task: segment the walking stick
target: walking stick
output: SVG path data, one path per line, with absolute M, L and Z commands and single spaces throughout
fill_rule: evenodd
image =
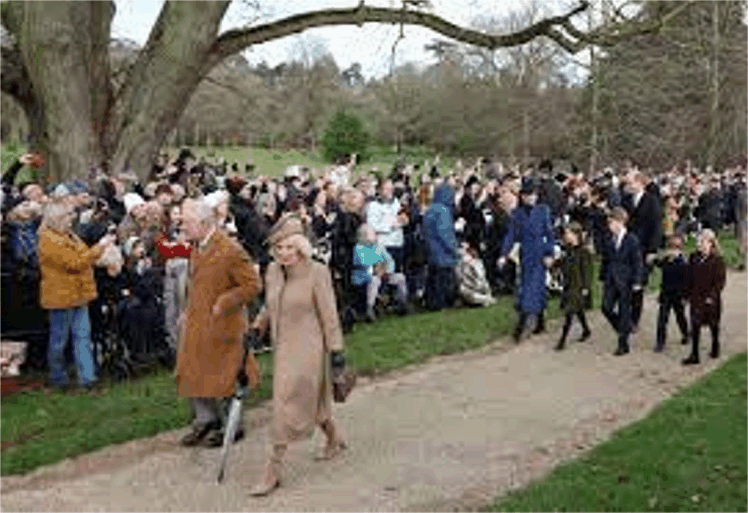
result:
M 241 418 L 242 403 L 248 393 L 249 379 L 246 372 L 246 363 L 250 353 L 250 340 L 254 339 L 254 332 L 252 336 L 244 338 L 243 342 L 244 348 L 244 356 L 238 373 L 235 391 L 230 404 L 228 418 L 226 425 L 223 442 L 219 458 L 219 463 L 217 475 L 217 483 L 220 484 L 223 480 L 225 476 L 225 470 L 230 448 L 234 441 L 239 425 Z

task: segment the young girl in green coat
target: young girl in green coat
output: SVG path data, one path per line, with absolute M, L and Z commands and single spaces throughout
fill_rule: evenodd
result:
M 591 296 L 592 258 L 590 253 L 583 243 L 583 230 L 580 224 L 573 222 L 564 229 L 564 237 L 565 251 L 560 263 L 562 267 L 563 281 L 563 290 L 561 298 L 561 307 L 565 314 L 565 322 L 560 340 L 556 346 L 556 350 L 564 349 L 573 318 L 577 316 L 583 328 L 583 333 L 579 341 L 586 341 L 591 335 L 583 310 L 591 308 Z

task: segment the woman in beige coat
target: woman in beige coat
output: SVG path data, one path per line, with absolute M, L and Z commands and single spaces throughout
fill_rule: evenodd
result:
M 332 399 L 331 368 L 340 369 L 345 365 L 342 336 L 330 272 L 325 265 L 311 260 L 312 246 L 305 236 L 303 224 L 297 216 L 287 215 L 280 219 L 273 228 L 268 240 L 273 250 L 274 261 L 268 266 L 265 283 L 266 296 L 265 307 L 255 322 L 255 326 L 262 333 L 269 329 L 274 348 L 272 448 L 262 481 L 251 493 L 255 496 L 266 495 L 279 486 L 282 458 L 290 442 L 310 437 L 315 426 L 319 426 L 328 438 L 321 459 L 330 459 L 338 455 L 345 447 L 343 433 L 332 417 Z

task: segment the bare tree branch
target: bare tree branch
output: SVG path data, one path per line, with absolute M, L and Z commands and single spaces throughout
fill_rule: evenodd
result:
M 672 2 L 674 6 L 659 18 L 650 21 L 640 22 L 621 23 L 602 27 L 588 34 L 576 28 L 568 18 L 559 23 L 572 37 L 578 40 L 575 44 L 567 39 L 562 42 L 563 35 L 558 34 L 556 40 L 552 35 L 548 35 L 563 47 L 565 43 L 571 45 L 570 53 L 576 53 L 588 45 L 592 45 L 608 47 L 616 45 L 621 41 L 637 35 L 651 34 L 658 31 L 676 16 L 695 3 L 690 1 Z
M 564 15 L 547 18 L 519 31 L 507 34 L 492 35 L 459 26 L 431 13 L 409 10 L 364 6 L 360 4 L 356 7 L 348 9 L 332 9 L 309 12 L 293 16 L 271 23 L 248 28 L 227 31 L 218 38 L 212 50 L 213 60 L 219 61 L 252 45 L 302 32 L 311 28 L 326 26 L 377 23 L 406 24 L 423 26 L 452 39 L 477 46 L 492 49 L 522 45 L 540 36 L 547 35 L 550 30 L 565 23 L 572 17 L 586 10 L 590 4 L 584 0 L 579 5 Z

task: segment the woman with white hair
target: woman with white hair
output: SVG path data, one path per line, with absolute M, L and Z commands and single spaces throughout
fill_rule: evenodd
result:
M 90 249 L 71 229 L 76 213 L 71 205 L 59 201 L 47 205 L 39 234 L 38 254 L 41 273 L 41 307 L 49 310 L 50 330 L 48 362 L 52 387 L 67 387 L 67 375 L 65 371 L 64 350 L 71 331 L 73 336 L 74 352 L 80 384 L 90 390 L 96 383 L 96 374 L 91 345 L 91 331 L 88 304 L 98 296 L 93 271 L 94 264 L 115 241 L 114 235 L 106 235 Z
M 726 271 L 717 237 L 711 229 L 703 229 L 699 235 L 697 245 L 697 251 L 692 254 L 689 260 L 689 269 L 686 282 L 686 293 L 690 306 L 692 349 L 690 356 L 683 361 L 683 365 L 699 364 L 699 347 L 700 331 L 703 326 L 709 326 L 712 336 L 712 346 L 710 354 L 711 358 L 718 358 L 720 353 L 719 328 L 722 307 L 721 300 L 721 294 L 726 282 Z
M 280 485 L 282 460 L 289 443 L 309 436 L 315 426 L 319 426 L 327 437 L 327 444 L 321 456 L 325 460 L 335 457 L 345 446 L 344 435 L 332 416 L 332 402 L 331 369 L 340 370 L 345 366 L 342 337 L 330 273 L 327 267 L 311 259 L 313 247 L 304 234 L 303 224 L 297 216 L 285 215 L 272 229 L 268 241 L 272 249 L 274 260 L 268 267 L 265 282 L 265 307 L 255 321 L 255 328 L 264 333 L 269 329 L 274 347 L 272 449 L 262 481 L 250 494 L 257 496 L 268 494 Z

